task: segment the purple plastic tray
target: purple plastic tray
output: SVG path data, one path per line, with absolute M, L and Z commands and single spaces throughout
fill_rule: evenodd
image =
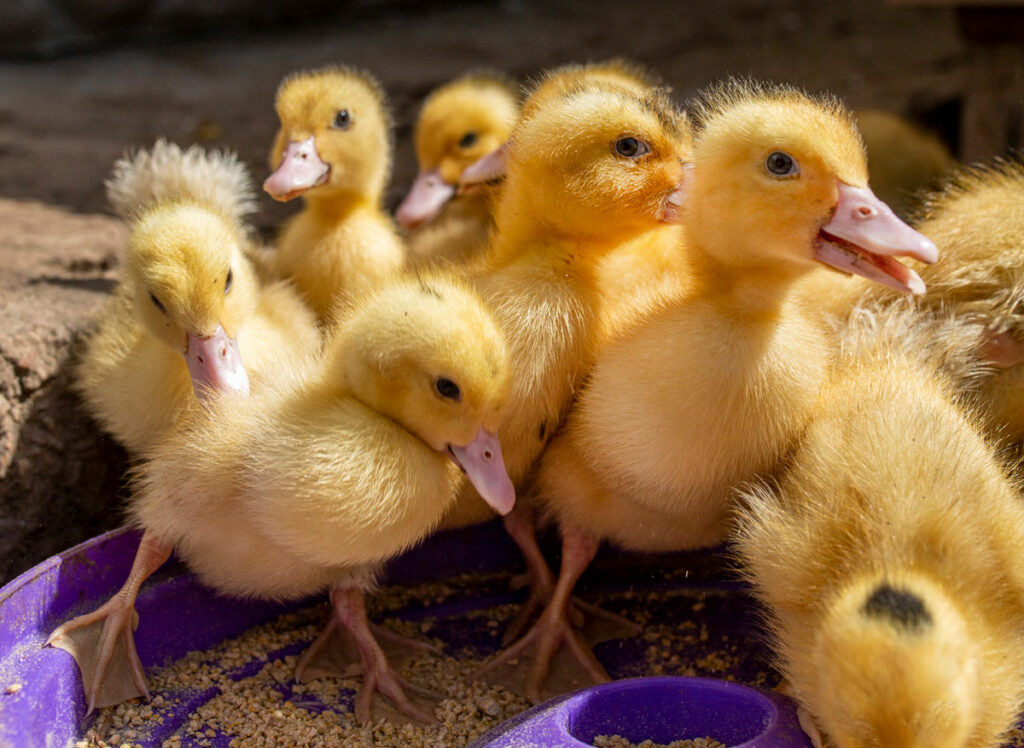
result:
M 665 744 L 677 740 L 710 737 L 731 747 L 756 748 L 810 748 L 810 741 L 800 728 L 793 703 L 782 695 L 730 682 L 704 678 L 662 676 L 623 680 L 580 690 L 546 702 L 492 729 L 472 744 L 470 748 L 519 748 L 523 746 L 592 746 L 594 738 L 601 735 L 619 735 L 636 744 L 648 739 Z
M 119 529 L 85 542 L 38 565 L 0 589 L 0 746 L 66 746 L 89 727 L 77 666 L 66 652 L 42 646 L 50 631 L 68 618 L 94 609 L 118 589 L 128 574 L 140 536 L 135 530 Z M 743 682 L 772 684 L 778 677 L 769 672 L 755 614 L 742 586 L 732 582 L 716 554 L 701 553 L 648 557 L 603 552 L 595 562 L 596 570 L 583 578 L 583 586 L 627 601 L 636 589 L 694 590 L 702 603 L 692 608 L 667 599 L 656 612 L 658 622 L 673 626 L 698 625 L 713 633 L 712 641 L 699 640 L 680 653 L 683 663 L 694 663 L 721 650 L 723 641 L 743 656 L 733 669 L 721 674 Z M 434 629 L 451 652 L 467 646 L 484 657 L 497 649 L 500 632 L 467 623 L 464 612 L 522 599 L 522 592 L 508 592 L 506 574 L 519 567 L 520 557 L 498 522 L 464 531 L 442 533 L 391 563 L 384 582 L 407 585 L 473 572 L 491 575 L 492 582 L 473 583 L 472 591 L 437 604 L 413 604 L 398 616 L 413 621 L 428 616 L 452 620 Z M 136 604 L 141 620 L 136 636 L 139 657 L 147 669 L 179 658 L 192 650 L 205 649 L 311 602 L 279 604 L 222 597 L 202 585 L 179 563 L 172 560 L 145 584 Z M 604 641 L 594 649 L 614 678 L 628 678 L 647 673 L 642 639 Z M 212 696 L 195 692 L 143 742 L 155 746 L 181 728 L 189 713 Z M 646 694 L 622 699 L 634 716 L 637 704 L 665 703 L 664 698 Z M 588 703 L 583 695 L 560 700 L 563 715 Z M 595 694 L 613 694 L 637 681 L 600 687 Z M 723 684 L 724 691 L 706 690 L 707 699 L 717 699 L 716 693 L 734 694 L 737 687 Z M 512 722 L 527 727 L 533 710 Z M 671 689 L 667 701 L 680 703 Z

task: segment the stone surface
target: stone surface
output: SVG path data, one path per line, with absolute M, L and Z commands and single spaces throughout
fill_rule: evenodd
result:
M 855 106 L 874 106 L 902 112 L 940 110 L 960 95 L 968 62 L 951 13 L 943 9 L 894 7 L 880 0 L 859 3 L 745 0 L 701 3 L 601 0 L 544 3 L 509 0 L 458 4 L 396 3 L 380 0 L 338 6 L 316 23 L 255 33 L 226 22 L 171 43 L 140 35 L 134 46 L 92 47 L 92 51 L 42 62 L 0 62 L 0 199 L 0 298 L 0 574 L 5 578 L 118 521 L 124 456 L 94 431 L 69 390 L 71 348 L 112 285 L 121 229 L 115 220 L 102 215 L 78 215 L 30 201 L 88 214 L 107 211 L 101 184 L 113 162 L 125 149 L 150 145 L 157 136 L 237 150 L 260 181 L 267 174 L 265 156 L 277 124 L 271 103 L 280 78 L 291 71 L 337 63 L 351 64 L 373 72 L 387 89 L 395 112 L 397 149 L 389 205 L 395 204 L 416 173 L 409 135 L 420 100 L 433 86 L 473 68 L 498 68 L 525 79 L 554 64 L 622 56 L 645 62 L 661 74 L 681 101 L 710 81 L 732 74 L 786 81 L 836 93 Z M 16 5 L 29 33 L 42 13 L 50 24 L 61 24 L 90 5 L 79 0 L 61 0 L 61 15 L 42 0 L 20 0 Z M 108 0 L 102 6 L 111 18 L 178 7 L 187 15 L 187 0 Z M 256 224 L 268 230 L 296 208 L 262 198 Z M 290 4 L 315 11 L 315 0 Z

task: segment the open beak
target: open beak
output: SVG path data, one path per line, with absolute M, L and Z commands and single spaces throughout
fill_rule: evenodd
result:
M 248 377 L 243 365 L 237 342 L 227 335 L 221 325 L 212 336 L 202 337 L 188 333 L 186 360 L 196 396 L 202 402 L 221 392 L 232 391 L 247 395 L 249 391 Z
M 938 250 L 933 242 L 907 225 L 867 187 L 858 188 L 840 182 L 838 203 L 833 217 L 820 231 L 815 241 L 815 258 L 822 262 L 843 271 L 861 276 L 908 293 L 924 294 L 925 284 L 915 271 L 897 261 L 894 257 L 910 257 L 931 265 L 938 259 Z
M 465 194 L 473 191 L 489 183 L 503 178 L 506 173 L 506 154 L 508 146 L 507 142 L 493 151 L 482 157 L 465 169 L 460 177 L 458 188 L 458 194 Z
M 448 444 L 448 453 L 465 473 L 482 498 L 500 515 L 506 515 L 513 508 L 515 501 L 515 490 L 506 470 L 497 436 L 481 427 L 476 436 L 464 448 Z
M 447 184 L 442 178 L 439 167 L 427 172 L 420 172 L 406 197 L 398 207 L 395 216 L 399 224 L 406 230 L 410 230 L 430 221 L 438 215 L 444 206 L 456 193 L 456 186 Z
M 325 183 L 329 177 L 330 166 L 321 160 L 316 149 L 314 135 L 303 141 L 289 141 L 284 150 L 280 166 L 263 182 L 263 188 L 273 199 L 283 202 L 291 200 L 309 189 Z

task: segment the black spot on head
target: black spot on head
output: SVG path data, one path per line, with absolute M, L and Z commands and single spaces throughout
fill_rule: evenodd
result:
M 426 295 L 429 295 L 441 300 L 442 298 L 441 294 L 434 288 L 421 281 L 419 285 L 420 290 Z
M 896 589 L 887 583 L 883 583 L 876 588 L 866 600 L 861 610 L 864 615 L 870 618 L 884 618 L 908 630 L 919 630 L 931 624 L 932 620 L 931 614 L 918 596 L 904 589 Z
M 543 441 L 545 437 L 546 433 L 547 423 L 546 419 L 541 422 L 539 427 L 539 431 L 538 436 L 539 436 L 539 440 Z

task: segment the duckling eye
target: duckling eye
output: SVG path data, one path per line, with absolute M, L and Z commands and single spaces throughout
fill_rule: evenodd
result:
M 333 127 L 337 129 L 344 130 L 348 129 L 351 123 L 351 117 L 350 113 L 347 109 L 338 110 L 333 122 Z
M 615 141 L 615 150 L 617 154 L 627 158 L 637 158 L 650 152 L 650 145 L 644 141 L 631 137 L 625 137 Z
M 151 291 L 148 295 L 153 303 L 160 312 L 166 315 L 167 311 L 163 304 L 159 300 Z
M 435 387 L 437 391 L 443 398 L 455 401 L 461 400 L 461 391 L 459 387 L 456 383 L 449 379 L 442 377 L 435 380 Z
M 476 132 L 471 131 L 464 134 L 458 143 L 459 148 L 465 149 L 471 147 L 477 142 L 478 136 Z
M 225 283 L 224 292 L 226 295 L 232 287 L 233 279 L 233 272 L 230 268 L 227 274 Z
M 768 156 L 765 162 L 765 167 L 770 174 L 774 176 L 785 177 L 795 176 L 799 174 L 799 167 L 794 159 L 787 154 L 781 151 L 775 151 Z

